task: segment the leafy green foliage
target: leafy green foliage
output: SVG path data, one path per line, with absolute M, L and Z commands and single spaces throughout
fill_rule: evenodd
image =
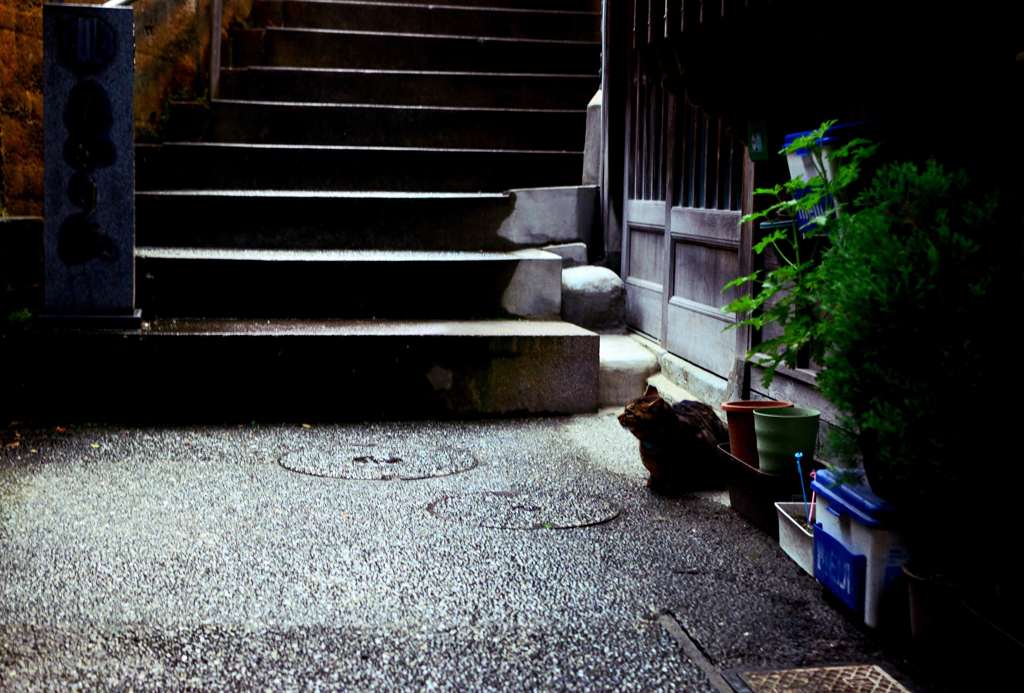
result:
M 783 365 L 796 368 L 801 353 L 816 358 L 822 354 L 822 318 L 818 298 L 818 271 L 821 260 L 829 245 L 829 236 L 842 219 L 842 197 L 858 179 L 862 162 L 873 154 L 877 147 L 862 139 L 854 139 L 829 152 L 827 160 L 821 142 L 836 121 L 828 121 L 807 135 L 796 139 L 782 151 L 787 154 L 807 151 L 818 174 L 809 180 L 794 179 L 770 188 L 759 189 L 754 192 L 775 200 L 764 209 L 744 217 L 743 222 L 767 220 L 788 222 L 780 227 L 772 228 L 752 247 L 755 253 L 763 256 L 770 247 L 779 261 L 779 267 L 736 278 L 725 285 L 724 290 L 750 285 L 750 290 L 724 306 L 724 311 L 737 314 L 741 319 L 729 327 L 750 326 L 759 330 L 773 325 L 780 329 L 778 335 L 759 341 L 747 355 L 748 360 L 760 356 L 759 362 L 765 366 L 764 383 L 769 386 L 777 368 Z M 806 224 L 798 224 L 798 214 L 810 219 Z
M 24 323 L 30 321 L 32 317 L 31 311 L 27 308 L 20 308 L 7 314 L 6 318 L 8 322 L 15 323 Z
M 884 166 L 858 198 L 816 271 L 816 289 L 822 313 L 823 369 L 818 378 L 819 390 L 842 411 L 866 463 L 873 466 L 887 486 L 907 504 L 964 484 L 965 460 L 981 454 L 989 412 L 980 406 L 993 382 L 1000 352 L 997 331 L 990 318 L 997 287 L 996 199 L 972 195 L 966 175 L 949 173 L 933 161 L 921 167 L 906 162 Z M 947 376 L 956 376 L 958 399 L 971 403 L 966 407 L 950 406 Z
M 864 184 L 862 166 L 876 148 L 857 139 L 823 157 L 816 141 L 828 128 L 829 123 L 786 149 L 809 148 L 819 175 L 807 182 L 788 182 L 763 192 L 775 202 L 747 220 L 792 219 L 798 211 L 824 210 L 800 231 L 797 223 L 771 229 L 753 249 L 759 254 L 773 248 L 781 267 L 732 280 L 725 288 L 752 287 L 727 307 L 754 328 L 778 325 L 777 336 L 754 347 L 748 357 L 761 354 L 767 363 L 767 382 L 780 364 L 794 365 L 798 351 L 808 355 L 823 366 L 816 381 L 822 394 L 843 414 L 832 447 L 849 458 L 859 457 L 875 492 L 901 508 L 902 530 L 917 564 L 966 582 L 979 579 L 975 567 L 989 558 L 1004 527 L 1021 527 L 1015 509 L 1024 474 L 1006 440 L 1018 417 L 1012 402 L 1000 405 L 999 397 L 1012 381 L 1006 327 L 1015 321 L 1021 286 L 1020 236 L 1011 236 L 1021 221 L 999 206 L 997 196 L 975 189 L 965 172 L 950 172 L 934 161 L 923 164 L 894 162 L 883 165 Z M 961 512 L 966 499 L 983 499 L 984 513 Z
M 724 309 L 742 315 L 740 324 L 760 328 L 777 325 L 777 335 L 753 347 L 747 358 L 761 355 L 768 384 L 779 365 L 796 366 L 798 354 L 805 354 L 824 367 L 817 377 L 820 390 L 845 416 L 848 439 L 834 441 L 838 450 L 859 455 L 889 472 L 892 484 L 926 495 L 939 486 L 957 485 L 962 467 L 952 459 L 969 455 L 980 439 L 955 439 L 953 432 L 964 431 L 964 412 L 946 405 L 944 375 L 957 375 L 960 395 L 982 401 L 993 380 L 1003 349 L 991 318 L 994 303 L 1014 290 L 1007 274 L 993 270 L 1012 263 L 1000 262 L 996 199 L 973 191 L 966 173 L 950 173 L 938 164 L 891 163 L 880 167 L 867 184 L 860 182 L 865 161 L 877 147 L 857 138 L 830 152 L 827 161 L 818 142 L 834 123 L 826 122 L 816 131 L 795 141 L 785 152 L 809 151 L 819 175 L 808 181 L 794 180 L 760 192 L 776 201 L 744 220 L 793 220 L 798 211 L 825 210 L 799 230 L 797 221 L 769 231 L 753 248 L 757 254 L 772 248 L 780 261 L 779 268 L 734 279 L 725 288 L 752 287 Z M 967 428 L 982 431 L 987 425 L 978 417 Z

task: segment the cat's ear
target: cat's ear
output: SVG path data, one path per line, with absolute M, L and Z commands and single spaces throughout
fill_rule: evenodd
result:
M 644 398 L 645 397 L 659 396 L 659 392 L 655 386 L 649 384 L 644 394 Z

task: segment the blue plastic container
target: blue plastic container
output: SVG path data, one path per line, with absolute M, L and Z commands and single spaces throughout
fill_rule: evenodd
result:
M 859 614 L 863 614 L 865 593 L 866 557 L 850 551 L 839 541 L 828 535 L 819 523 L 814 529 L 814 577 L 835 595 L 849 608 Z
M 836 123 L 817 141 L 823 150 L 842 142 L 847 141 L 859 135 L 866 125 L 864 121 L 853 121 L 846 123 Z M 783 145 L 784 149 L 790 146 L 796 139 L 810 135 L 813 130 L 784 134 Z M 809 154 L 807 149 L 798 149 L 797 154 Z
M 845 602 L 848 595 L 836 590 L 834 585 L 818 576 L 818 552 L 831 556 L 836 555 L 835 546 L 829 540 L 839 543 L 850 556 L 848 562 L 855 563 L 855 557 L 865 558 L 862 605 L 855 604 L 850 607 L 863 613 L 865 623 L 873 628 L 878 625 L 880 605 L 884 591 L 899 577 L 906 556 L 896 523 L 896 516 L 893 507 L 877 496 L 863 482 L 841 483 L 829 470 L 820 470 L 811 485 L 816 495 L 815 521 L 815 576 L 841 599 Z M 839 559 L 828 558 L 832 562 L 841 563 Z
M 848 141 L 862 132 L 866 124 L 860 121 L 845 123 L 836 123 L 817 142 L 822 149 L 823 159 L 827 174 L 832 178 L 835 174 L 835 169 L 829 159 L 829 151 L 836 146 Z M 822 174 L 817 168 L 817 164 L 810 150 L 804 148 L 787 153 L 787 158 L 790 174 L 793 179 L 809 180 Z M 834 206 L 834 201 L 830 198 L 825 198 L 810 210 L 797 212 L 798 229 L 806 231 L 813 228 L 813 219 L 824 214 Z M 788 148 L 796 139 L 810 135 L 814 131 L 802 131 L 786 134 L 783 140 L 784 148 Z M 795 196 L 799 199 L 802 195 L 798 191 Z

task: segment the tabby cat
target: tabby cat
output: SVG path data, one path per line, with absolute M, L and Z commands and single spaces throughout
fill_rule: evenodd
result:
M 717 458 L 716 445 L 728 440 L 727 429 L 710 406 L 696 401 L 683 401 L 671 405 L 661 397 L 655 387 L 649 386 L 643 396 L 626 404 L 624 412 L 618 416 L 619 423 L 639 439 L 641 459 L 651 475 L 648 484 L 652 491 L 669 494 L 683 491 L 721 487 L 723 481 L 721 467 Z

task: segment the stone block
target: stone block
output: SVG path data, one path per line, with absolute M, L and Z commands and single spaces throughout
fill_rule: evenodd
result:
M 13 99 L 16 93 L 16 70 L 15 37 L 13 30 L 5 29 L 0 29 L 0 82 L 5 86 L 0 92 L 0 111 L 6 111 L 13 108 Z
M 513 212 L 504 221 L 498 231 L 499 235 L 518 246 L 530 246 L 589 241 L 597 216 L 598 195 L 596 186 L 568 186 L 511 190 L 514 201 Z
M 40 121 L 31 121 L 18 116 L 2 116 L 1 120 L 4 131 L 5 151 L 5 157 L 8 161 L 15 160 L 24 164 L 30 161 L 41 162 L 43 154 L 43 139 L 42 125 Z
M 38 19 L 34 14 L 18 13 L 16 21 L 15 36 L 16 84 L 22 88 L 30 88 L 41 89 L 41 76 L 43 57 L 42 31 Z
M 17 12 L 15 18 L 15 30 L 19 33 L 38 39 L 42 38 L 42 15 L 38 7 Z
M 560 264 L 556 255 L 538 250 L 522 250 L 510 253 L 520 259 L 502 297 L 502 308 L 510 314 L 523 317 L 557 317 L 561 309 L 560 272 Z
M 29 119 L 35 122 L 41 122 L 43 117 L 43 93 L 34 91 L 26 91 L 24 94 L 24 110 L 27 114 Z M 41 154 L 41 142 L 39 146 Z
M 614 272 L 607 268 L 592 266 L 565 269 L 562 273 L 562 316 L 564 320 L 598 332 L 611 333 L 625 333 L 625 286 L 621 278 Z
M 600 339 L 600 372 L 599 376 L 600 406 L 620 406 L 642 395 L 646 387 L 648 378 L 659 371 L 657 359 L 652 353 L 641 346 L 629 336 L 621 335 L 603 335 Z
M 134 153 L 132 113 L 134 27 L 131 9 L 68 5 L 48 5 L 44 8 L 46 57 L 45 144 L 45 309 L 48 314 L 66 316 L 131 316 L 134 312 Z
M 725 379 L 715 375 L 685 360 L 666 351 L 662 351 L 659 356 L 659 364 L 664 375 L 671 381 L 693 394 L 696 399 L 710 405 L 720 414 L 720 404 L 728 399 L 729 382 Z
M 39 210 L 39 202 L 42 198 L 42 188 L 43 168 L 37 161 L 29 162 L 16 162 L 5 171 L 7 206 L 9 214 L 24 215 L 31 215 Z
M 580 242 L 578 243 L 570 243 L 545 246 L 543 250 L 559 255 L 563 260 L 563 267 L 565 268 L 581 266 L 587 264 L 587 247 L 585 243 Z
M 4 4 L 0 4 L 0 31 L 9 30 L 14 30 L 16 23 L 16 14 L 14 8 Z
M 602 90 L 599 89 L 589 103 L 587 109 L 586 130 L 582 179 L 583 185 L 600 185 L 602 170 Z
M 673 382 L 662 372 L 658 372 L 647 379 L 647 384 L 653 386 L 658 390 L 659 396 L 670 404 L 675 404 L 682 401 L 702 401 L 684 388 Z M 717 412 L 720 418 L 724 416 L 721 412 Z

